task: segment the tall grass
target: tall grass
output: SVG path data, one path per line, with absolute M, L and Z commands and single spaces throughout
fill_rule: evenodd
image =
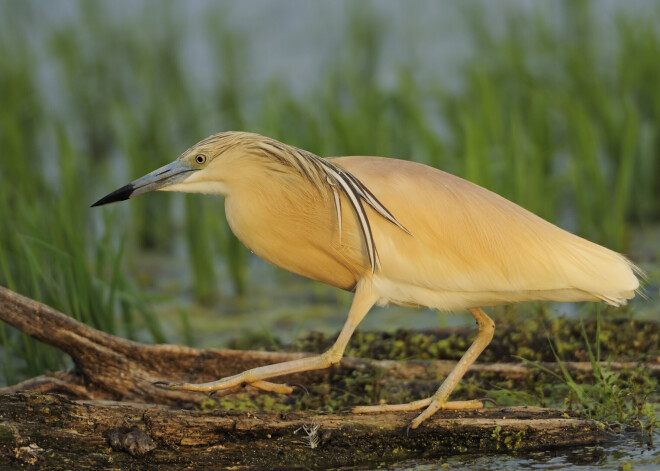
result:
M 74 144 L 73 133 L 63 122 L 50 121 L 35 85 L 34 60 L 6 42 L 0 42 L 0 87 L 5 90 L 0 118 L 0 154 L 2 158 L 2 171 L 0 175 L 0 212 L 2 219 L 0 234 L 0 283 L 8 287 L 52 306 L 88 324 L 106 331 L 134 337 L 138 331 L 149 332 L 151 340 L 164 341 L 158 324 L 121 269 L 123 242 L 121 234 L 110 229 L 117 223 L 109 213 L 99 223 L 103 230 L 94 227 L 88 216 L 88 196 L 95 186 L 91 175 L 96 174 L 96 162 Z M 9 382 L 61 367 L 65 360 L 62 354 L 2 324 L 0 330 L 3 348 L 3 379 Z M 123 320 L 123 326 L 117 324 L 118 314 Z
M 660 220 L 660 137 L 657 132 L 660 110 L 660 44 L 656 20 L 629 13 L 617 15 L 614 31 L 605 31 L 594 19 L 590 2 L 563 2 L 554 23 L 535 11 L 509 15 L 503 32 L 489 26 L 488 18 L 475 9 L 465 9 L 465 25 L 476 50 L 453 75 L 459 88 L 416 73 L 415 59 L 392 63 L 387 47 L 388 29 L 394 20 L 379 12 L 377 3 L 356 2 L 346 9 L 346 34 L 335 55 L 325 61 L 323 79 L 303 93 L 290 89 L 283 78 L 270 80 L 263 88 L 254 88 L 249 78 L 255 63 L 245 59 L 256 47 L 243 27 L 224 20 L 224 4 L 208 5 L 207 21 L 192 32 L 178 27 L 179 2 L 142 3 L 119 19 L 109 11 L 110 2 L 73 1 L 75 13 L 57 22 L 43 20 L 43 2 L 3 2 L 0 18 L 0 221 L 0 283 L 43 301 L 105 330 L 136 336 L 140 328 L 157 341 L 164 337 L 124 265 L 142 251 L 186 252 L 195 299 L 208 303 L 219 300 L 217 284 L 228 278 L 236 293 L 243 293 L 249 280 L 248 254 L 226 225 L 220 199 L 162 194 L 137 199 L 122 207 L 88 210 L 89 204 L 113 189 L 168 162 L 200 138 L 221 130 L 238 129 L 257 131 L 322 155 L 371 154 L 418 160 L 465 177 L 498 192 L 550 220 L 615 249 L 627 251 L 630 224 L 651 223 Z M 22 355 L 31 373 L 58 366 L 62 361 L 8 329 L 0 326 L 5 356 Z M 197 70 L 184 49 L 186 34 L 199 35 L 207 58 L 203 70 Z M 598 49 L 602 35 L 613 35 L 614 51 Z M 396 80 L 386 85 L 380 75 L 386 69 Z M 19 375 L 5 363 L 5 378 Z
M 3 171 L 4 181 L 0 190 L 0 209 L 7 218 L 0 236 L 0 269 L 2 284 L 52 306 L 88 324 L 106 331 L 134 337 L 139 328 L 150 333 L 153 340 L 164 341 L 158 324 L 121 270 L 123 242 L 118 233 L 111 231 L 94 231 L 86 219 L 87 204 L 79 196 L 90 190 L 82 183 L 88 181 L 84 160 L 72 147 L 64 131 L 59 129 L 51 142 L 50 153 L 58 157 L 58 165 L 54 170 L 59 175 L 56 183 L 51 182 L 38 172 L 28 172 L 8 166 Z M 63 356 L 44 346 L 1 325 L 6 357 L 19 356 L 24 362 L 4 361 L 4 375 L 8 382 L 27 374 L 32 375 L 62 366 Z M 43 152 L 31 142 L 18 152 L 9 144 L 13 139 L 2 139 L 0 150 L 4 155 L 18 155 L 33 156 L 32 165 L 37 168 L 42 164 L 38 156 Z M 117 223 L 106 215 L 104 226 L 111 227 Z M 124 325 L 120 328 L 117 324 L 117 314 L 121 315 Z M 35 191 L 23 191 L 23 185 Z

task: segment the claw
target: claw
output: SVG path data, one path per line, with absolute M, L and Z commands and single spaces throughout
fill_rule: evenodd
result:
M 221 390 L 211 391 L 208 395 L 214 398 L 219 398 L 236 393 L 237 392 L 245 387 L 245 384 L 241 384 L 233 387 Z
M 497 407 L 498 405 L 498 404 L 494 399 L 486 397 L 482 398 L 479 398 L 475 400 L 483 403 L 488 402 L 492 404 L 493 406 Z
M 167 381 L 156 381 L 152 383 L 152 385 L 166 389 L 173 390 L 181 389 L 181 384 L 179 383 L 175 383 Z

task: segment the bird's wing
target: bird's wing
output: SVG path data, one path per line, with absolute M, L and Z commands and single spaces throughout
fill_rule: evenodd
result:
M 412 237 L 371 212 L 370 218 L 381 263 L 382 276 L 429 289 L 462 292 L 530 292 L 572 290 L 588 293 L 599 299 L 615 304 L 633 296 L 639 284 L 631 263 L 619 254 L 567 232 L 500 196 L 468 181 L 418 163 L 375 157 L 344 157 L 329 160 L 355 175 L 410 232 Z

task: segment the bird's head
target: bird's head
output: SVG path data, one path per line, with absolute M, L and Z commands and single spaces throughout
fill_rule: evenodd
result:
M 97 201 L 91 207 L 98 206 L 128 199 L 153 191 L 172 191 L 192 193 L 227 194 L 227 183 L 235 173 L 236 167 L 249 144 L 261 137 L 255 134 L 232 132 L 226 132 L 211 136 L 199 142 L 186 151 L 176 160 L 116 190 Z

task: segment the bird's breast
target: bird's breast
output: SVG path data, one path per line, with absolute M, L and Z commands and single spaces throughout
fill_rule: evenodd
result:
M 342 233 L 340 237 L 336 210 L 331 196 L 319 193 L 316 189 L 305 187 L 302 181 L 298 187 L 276 185 L 271 181 L 263 185 L 253 184 L 249 191 L 236 192 L 227 196 L 225 204 L 228 222 L 235 235 L 254 253 L 268 262 L 297 274 L 351 291 L 359 279 L 369 273 L 369 265 L 356 224 L 349 214 L 343 214 Z

